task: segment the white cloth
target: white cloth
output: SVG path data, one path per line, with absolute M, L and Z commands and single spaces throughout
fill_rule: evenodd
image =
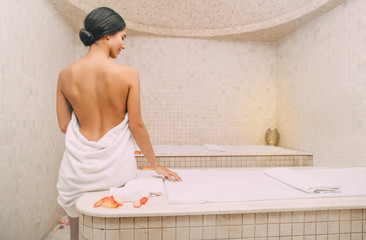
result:
M 57 201 L 65 210 L 68 216 L 73 217 L 78 217 L 78 212 L 75 206 L 76 202 L 84 192 L 92 191 L 105 190 L 111 187 L 120 187 L 136 176 L 137 172 L 137 167 L 134 152 L 134 141 L 129 129 L 128 120 L 128 114 L 126 113 L 125 118 L 121 123 L 110 130 L 97 142 L 88 140 L 80 133 L 78 119 L 73 111 L 72 117 L 67 129 L 65 139 L 65 150 L 60 168 L 57 186 L 59 195 Z
M 334 185 L 334 184 L 323 181 L 311 176 L 292 170 L 288 168 L 273 168 L 269 169 L 265 169 L 264 172 L 267 175 L 281 182 L 299 190 L 303 191 L 307 193 L 317 193 L 338 192 L 341 188 L 341 186 Z
M 318 179 L 325 182 L 330 182 L 336 186 L 341 186 L 341 192 L 327 192 L 320 194 L 311 194 L 301 191 L 268 176 L 262 170 L 252 169 L 208 169 L 210 170 L 202 169 L 197 170 L 187 169 L 174 169 L 184 181 L 178 182 L 165 181 L 167 197 L 170 204 L 189 203 L 228 202 L 267 200 L 310 198 L 339 197 L 344 196 L 366 196 L 366 168 L 325 169 L 305 168 L 307 169 L 292 169 L 297 173 L 301 173 Z
M 119 196 L 123 196 L 125 202 L 133 201 L 140 198 L 145 197 L 161 195 L 165 192 L 164 190 L 164 186 L 162 177 L 152 170 L 139 170 L 137 173 L 137 177 L 131 180 L 122 187 L 120 188 L 116 188 L 114 187 L 110 188 L 110 195 Z

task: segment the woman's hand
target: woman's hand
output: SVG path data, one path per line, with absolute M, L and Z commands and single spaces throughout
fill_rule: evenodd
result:
M 182 180 L 178 174 L 160 165 L 159 165 L 153 169 L 159 174 L 162 175 L 167 178 L 171 180 L 173 182 L 178 181 L 178 182 L 182 181 Z

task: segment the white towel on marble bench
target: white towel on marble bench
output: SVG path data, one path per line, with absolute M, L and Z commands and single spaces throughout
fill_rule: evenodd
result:
M 110 195 L 114 195 L 123 196 L 125 201 L 133 201 L 140 198 L 144 197 L 155 196 L 160 196 L 165 192 L 164 189 L 163 181 L 162 177 L 152 170 L 138 170 L 137 177 L 127 182 L 123 187 L 117 188 L 114 187 L 110 188 Z
M 341 186 L 326 182 L 305 174 L 292 170 L 288 168 L 272 168 L 270 169 L 265 169 L 263 172 L 267 175 L 279 181 L 292 187 L 307 193 L 323 193 L 340 192 Z
M 65 150 L 61 164 L 57 186 L 59 195 L 57 201 L 65 210 L 70 217 L 78 217 L 78 213 L 75 207 L 77 201 L 84 192 L 92 191 L 105 190 L 111 187 L 119 187 L 135 177 L 137 172 L 137 167 L 134 152 L 134 142 L 128 124 L 128 114 L 126 113 L 125 118 L 121 123 L 110 130 L 97 142 L 88 140 L 80 133 L 78 119 L 73 111 L 71 120 L 67 128 L 65 139 Z
M 204 144 L 203 146 L 208 150 L 212 152 L 216 151 L 219 152 L 225 152 L 225 148 L 224 150 L 221 146 L 214 144 Z

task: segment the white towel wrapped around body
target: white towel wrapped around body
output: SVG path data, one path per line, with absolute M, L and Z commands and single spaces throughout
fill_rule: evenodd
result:
M 76 202 L 84 192 L 92 191 L 105 190 L 111 187 L 119 187 L 136 177 L 137 171 L 137 167 L 134 152 L 134 142 L 128 124 L 128 114 L 126 113 L 125 118 L 121 123 L 110 130 L 97 142 L 87 140 L 80 132 L 79 124 L 74 111 L 72 117 L 67 129 L 65 139 L 65 150 L 59 172 L 59 179 L 57 185 L 59 195 L 57 201 L 65 210 L 68 216 L 73 217 L 78 217 L 78 212 L 75 206 Z
M 339 192 L 341 187 L 315 178 L 292 170 L 287 168 L 272 168 L 270 169 L 265 169 L 263 172 L 267 175 L 275 179 L 292 187 L 307 193 L 322 193 Z

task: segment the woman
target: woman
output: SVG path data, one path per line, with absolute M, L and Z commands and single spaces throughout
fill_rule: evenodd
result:
M 154 170 L 158 173 L 173 181 L 181 181 L 180 177 L 174 172 L 158 164 L 153 151 L 147 131 L 141 116 L 140 105 L 140 90 L 138 73 L 133 67 L 123 66 L 113 62 L 109 58 L 116 58 L 125 47 L 124 42 L 126 35 L 126 26 L 123 18 L 110 8 L 102 7 L 89 12 L 84 21 L 84 28 L 80 30 L 79 36 L 85 46 L 90 46 L 88 53 L 85 57 L 62 70 L 59 76 L 57 90 L 57 113 L 58 121 L 61 131 L 66 134 L 65 139 L 65 153 L 61 164 L 59 179 L 57 186 L 59 194 L 58 201 L 68 214 L 71 230 L 71 239 L 78 239 L 78 213 L 75 207 L 76 202 L 83 192 L 99 190 L 122 186 L 136 176 L 136 163 L 134 155 L 133 140 L 131 134 Z

